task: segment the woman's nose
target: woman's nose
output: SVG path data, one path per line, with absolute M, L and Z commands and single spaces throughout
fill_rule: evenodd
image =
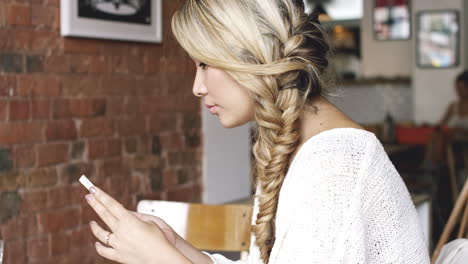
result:
M 193 94 L 198 97 L 201 97 L 206 95 L 208 91 L 207 92 L 207 88 L 204 83 L 203 80 L 199 74 L 197 74 L 197 75 L 194 82 L 193 90 Z

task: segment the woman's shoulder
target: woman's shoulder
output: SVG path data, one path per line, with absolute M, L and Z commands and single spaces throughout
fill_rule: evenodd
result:
M 343 127 L 341 128 L 334 128 L 321 132 L 307 140 L 302 147 L 304 150 L 305 154 L 311 155 L 315 154 L 319 156 L 327 152 L 335 156 L 352 154 L 357 151 L 361 153 L 366 150 L 370 146 L 380 143 L 375 134 L 364 129 L 352 127 Z
M 314 171 L 316 176 L 319 172 L 324 177 L 331 177 L 334 175 L 341 175 L 358 176 L 363 169 L 367 168 L 372 161 L 374 156 L 380 151 L 379 148 L 380 142 L 374 134 L 366 130 L 353 128 L 336 128 L 324 131 L 314 136 L 304 143 L 293 162 L 292 169 L 293 173 L 305 174 L 309 174 L 310 171 Z

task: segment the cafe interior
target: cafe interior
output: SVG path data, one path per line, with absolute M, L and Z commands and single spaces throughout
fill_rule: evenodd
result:
M 82 174 L 129 210 L 158 216 L 166 221 L 182 237 L 202 251 L 221 254 L 232 260 L 246 259 L 249 253 L 251 216 L 255 193 L 253 176 L 255 132 L 252 122 L 233 128 L 224 128 L 219 121 L 192 92 L 196 68 L 193 61 L 177 42 L 171 31 L 171 16 L 186 0 L 96 1 L 40 0 L 1 0 L 0 8 L 0 263 L 116 263 L 99 256 L 94 247 L 95 238 L 89 227 L 89 221 L 102 222 L 83 197 L 89 192 L 78 182 Z M 376 135 L 407 188 L 418 215 L 432 263 L 452 252 L 468 257 L 468 16 L 468 0 L 304 0 L 306 12 L 317 14 L 333 48 L 328 71 L 329 78 L 327 99 L 367 130 Z M 461 241 L 457 248 L 445 246 L 454 241 Z

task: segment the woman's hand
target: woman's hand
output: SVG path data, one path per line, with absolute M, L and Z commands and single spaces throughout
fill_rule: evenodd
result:
M 172 227 L 168 225 L 165 221 L 160 218 L 159 217 L 147 214 L 140 213 L 132 211 L 128 211 L 131 213 L 141 220 L 145 222 L 152 222 L 158 225 L 158 226 L 163 232 L 165 236 L 168 241 L 173 247 L 177 248 L 177 243 L 181 238 L 173 229 Z
M 86 198 L 88 202 L 108 227 L 110 231 L 105 230 L 93 221 L 90 223 L 93 234 L 102 242 L 96 242 L 96 249 L 99 254 L 105 258 L 122 263 L 190 263 L 190 261 L 179 252 L 174 245 L 175 240 L 166 236 L 167 231 L 162 230 L 154 221 L 144 220 L 133 213 L 127 210 L 118 202 L 97 187 L 92 187 L 90 190 L 92 194 L 88 194 Z

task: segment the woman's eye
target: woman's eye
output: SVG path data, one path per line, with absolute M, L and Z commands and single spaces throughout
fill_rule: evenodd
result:
M 200 68 L 204 69 L 208 66 L 206 64 L 201 62 L 199 65 Z

